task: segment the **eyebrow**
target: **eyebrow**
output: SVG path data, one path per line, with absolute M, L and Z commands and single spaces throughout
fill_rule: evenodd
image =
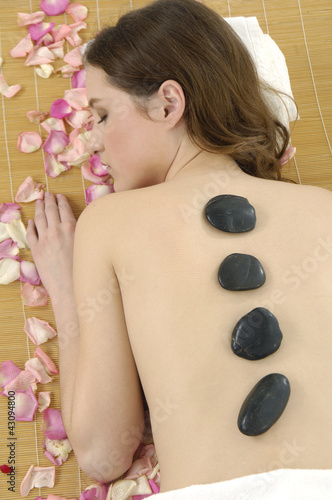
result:
M 89 100 L 88 104 L 90 108 L 95 106 L 94 105 L 94 104 L 100 102 L 98 101 L 102 101 L 102 99 L 98 98 L 93 98 Z

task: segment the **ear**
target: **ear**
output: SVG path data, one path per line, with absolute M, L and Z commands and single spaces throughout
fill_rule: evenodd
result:
M 180 84 L 173 80 L 166 80 L 160 87 L 158 91 L 158 96 L 161 101 L 161 106 L 162 118 L 165 122 L 165 124 L 172 128 L 182 119 L 185 108 L 185 98 L 183 90 Z

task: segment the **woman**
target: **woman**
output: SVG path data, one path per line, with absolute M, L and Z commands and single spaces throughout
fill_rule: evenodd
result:
M 150 413 L 153 436 L 161 472 L 161 493 L 197 484 L 217 483 L 272 470 L 315 469 L 306 473 L 313 485 L 313 474 L 332 468 L 330 422 L 332 399 L 330 390 L 332 339 L 332 197 L 330 191 L 281 181 L 280 159 L 288 146 L 289 133 L 268 108 L 252 62 L 246 50 L 226 22 L 202 4 L 189 0 L 161 0 L 122 17 L 116 27 L 106 29 L 90 44 L 85 55 L 88 97 L 94 119 L 90 145 L 90 154 L 98 154 L 113 176 L 115 192 L 90 204 L 76 223 L 65 196 L 49 194 L 36 204 L 35 220 L 28 225 L 28 240 L 41 278 L 51 297 L 59 338 L 62 419 L 81 468 L 94 478 L 105 483 L 121 476 L 129 467 L 144 430 L 143 388 Z M 258 381 L 270 373 L 282 373 L 290 383 L 291 395 L 283 414 L 268 431 L 251 437 L 241 433 L 236 422 L 242 403 Z M 240 318 L 257 307 L 267 308 L 277 319 L 284 338 L 278 351 L 254 362 L 235 355 L 231 348 L 232 331 Z M 233 233 L 217 230 L 204 216 L 205 204 L 214 196 L 226 194 L 247 198 L 258 216 L 255 228 L 248 231 Z M 236 253 L 252 255 L 260 261 L 267 277 L 264 285 L 245 291 L 231 291 L 218 284 L 218 267 L 227 256 Z

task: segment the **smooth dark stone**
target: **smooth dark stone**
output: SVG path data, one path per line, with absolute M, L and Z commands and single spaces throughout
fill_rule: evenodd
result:
M 218 274 L 219 283 L 225 289 L 233 291 L 240 291 L 254 289 L 258 288 L 264 284 L 266 279 L 264 269 L 258 260 L 253 256 L 246 254 L 235 253 L 226 257 L 220 266 Z
M 216 228 L 222 231 L 234 233 L 240 233 L 250 231 L 255 227 L 256 221 L 255 209 L 248 201 L 246 198 L 234 195 L 220 195 L 211 199 L 207 204 L 205 208 L 205 214 L 208 221 Z
M 290 394 L 290 385 L 288 380 L 283 374 L 273 373 L 266 376 L 259 381 L 248 395 L 243 404 L 239 413 L 238 420 L 238 428 L 244 434 L 250 436 L 256 436 L 265 432 L 271 428 L 281 416 L 288 402 Z
M 276 318 L 271 312 L 264 308 L 259 307 L 254 309 L 240 319 L 233 330 L 232 337 L 231 348 L 236 355 L 249 360 L 256 360 L 264 358 L 274 353 L 280 346 L 283 336 Z

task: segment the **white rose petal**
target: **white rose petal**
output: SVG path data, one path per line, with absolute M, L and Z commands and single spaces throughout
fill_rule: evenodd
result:
M 20 277 L 20 262 L 17 261 L 11 258 L 4 258 L 0 260 L 0 284 L 8 284 L 16 280 Z
M 7 229 L 7 223 L 0 222 L 0 242 L 2 242 L 7 239 L 11 237 L 10 236 Z
M 19 249 L 28 248 L 30 248 L 26 239 L 26 229 L 22 221 L 20 220 L 12 220 L 11 222 L 7 223 L 6 224 L 6 228 L 8 232 L 10 239 L 11 237 L 14 242 L 17 242 L 18 246 Z

